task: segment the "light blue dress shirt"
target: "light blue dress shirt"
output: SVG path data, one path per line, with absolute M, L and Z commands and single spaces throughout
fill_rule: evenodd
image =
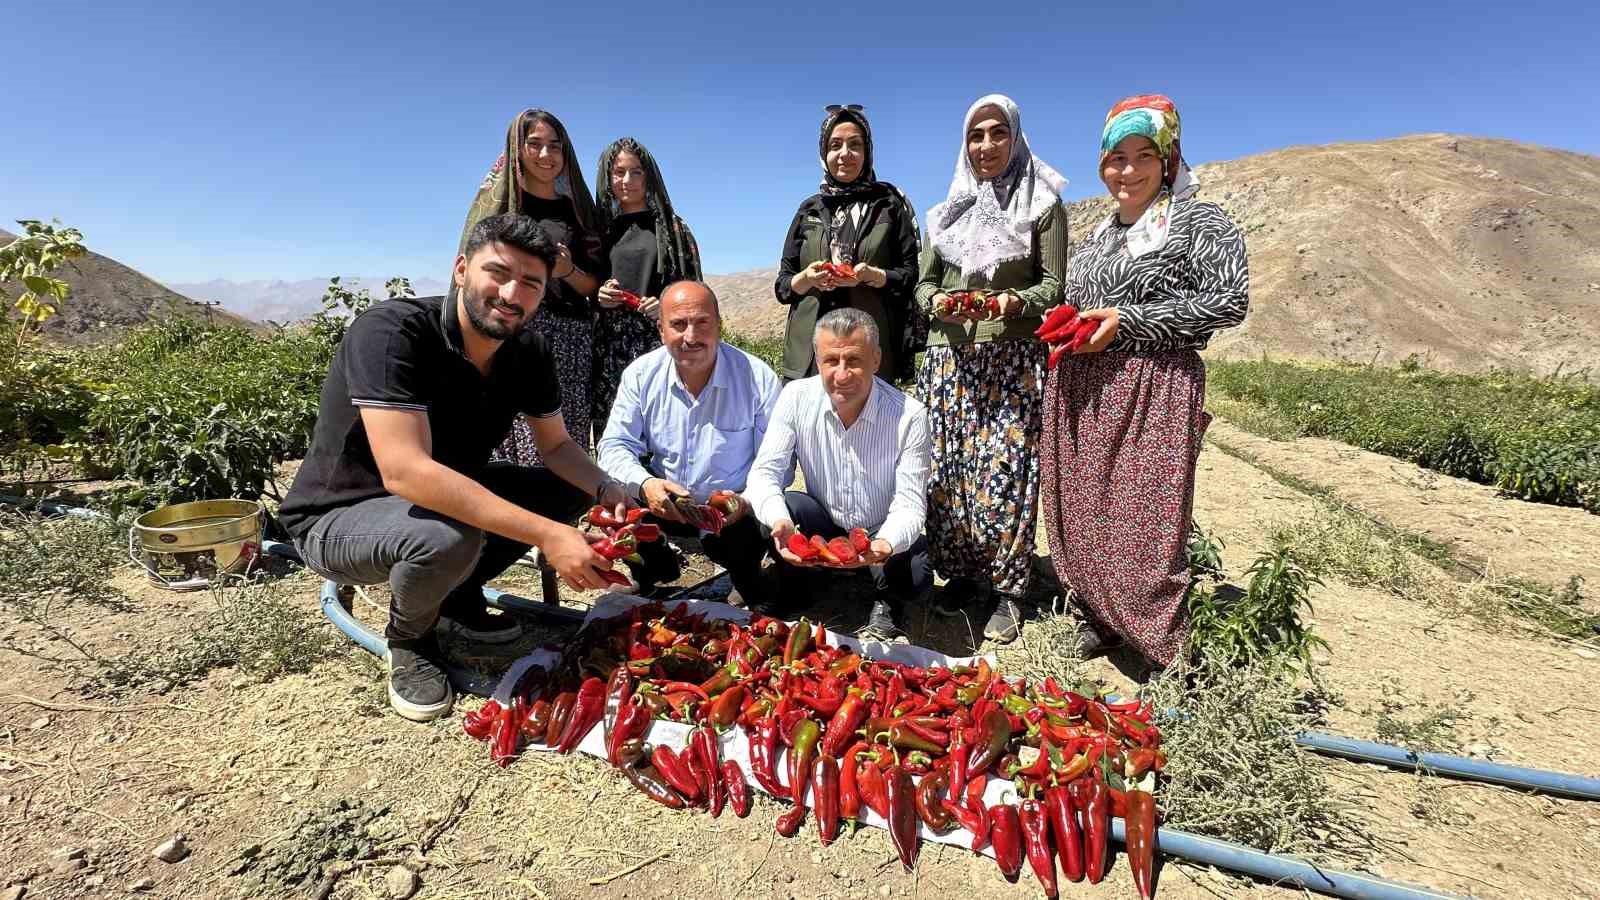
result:
M 597 448 L 598 465 L 610 476 L 626 483 L 641 483 L 649 477 L 663 477 L 684 486 L 695 500 L 703 502 L 713 489 L 744 490 L 751 465 L 764 436 L 782 386 L 776 374 L 762 360 L 720 341 L 712 377 L 696 398 L 680 380 L 673 360 L 666 347 L 660 347 L 635 360 L 625 369 L 605 429 Z M 648 471 L 639 461 L 647 452 L 651 457 Z

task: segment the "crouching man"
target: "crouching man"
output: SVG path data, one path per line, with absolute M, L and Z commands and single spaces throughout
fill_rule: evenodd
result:
M 541 301 L 558 249 L 532 218 L 506 213 L 476 224 L 454 266 L 451 291 L 441 299 L 395 299 L 376 304 L 352 322 L 332 361 L 323 389 L 311 447 L 279 514 L 308 567 L 325 577 L 346 584 L 388 583 L 392 596 L 387 627 L 390 705 L 403 717 L 421 722 L 447 714 L 453 699 L 434 632 L 441 615 L 450 618 L 465 637 L 486 640 L 514 640 L 519 630 L 495 625 L 481 593 L 482 586 L 535 545 L 571 588 L 603 589 L 610 563 L 594 551 L 584 533 L 566 524 L 592 501 L 618 506 L 636 492 L 604 476 L 565 431 L 553 358 L 542 337 L 523 328 Z M 518 414 L 527 416 L 547 470 L 488 463 Z
M 750 474 L 745 495 L 762 524 L 769 528 L 785 574 L 784 583 L 803 595 L 808 586 L 801 567 L 820 573 L 815 559 L 800 558 L 788 548 L 788 538 L 796 531 L 826 539 L 840 537 L 856 527 L 868 532 L 869 546 L 854 565 L 869 568 L 875 587 L 874 601 L 861 637 L 882 640 L 902 639 L 906 614 L 926 604 L 933 585 L 923 532 L 931 443 L 926 407 L 876 376 L 882 358 L 877 327 L 871 316 L 850 307 L 828 312 L 817 322 L 813 339 L 818 375 L 790 382 L 781 392 Z M 804 477 L 804 491 L 786 490 L 796 462 Z

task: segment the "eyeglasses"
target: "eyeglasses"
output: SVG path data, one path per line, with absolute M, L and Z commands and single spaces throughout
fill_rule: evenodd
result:
M 827 113 L 832 114 L 847 110 L 854 112 L 861 112 L 865 108 L 860 104 L 849 104 L 845 105 L 835 104 L 830 104 L 824 107 Z

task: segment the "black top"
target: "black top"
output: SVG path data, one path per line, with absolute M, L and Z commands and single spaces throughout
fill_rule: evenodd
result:
M 606 239 L 611 277 L 618 281 L 621 287 L 642 297 L 658 296 L 664 285 L 659 284 L 660 274 L 654 212 L 647 209 L 636 213 L 621 214 L 611 221 Z
M 536 220 L 555 243 L 567 245 L 575 266 L 603 282 L 609 276 L 601 260 L 599 237 L 584 230 L 578 222 L 571 199 L 561 196 L 547 200 L 525 192 L 520 197 L 520 212 Z M 591 313 L 590 303 L 563 280 L 551 276 L 542 303 L 553 312 L 569 316 L 580 315 L 586 317 Z
M 905 295 L 914 287 L 918 276 L 918 238 L 917 223 L 905 214 L 906 208 L 892 190 L 869 200 L 858 234 L 864 236 L 879 224 L 888 223 L 891 227 L 894 265 L 885 266 L 885 286 L 882 290 L 889 295 Z M 808 236 L 806 226 L 808 220 L 814 219 L 826 227 L 838 206 L 847 201 L 816 194 L 802 202 L 786 235 L 775 285 L 775 296 L 780 303 L 791 306 L 801 298 L 792 289 L 791 281 L 794 275 L 816 260 L 803 257 Z M 829 309 L 847 305 L 849 288 L 817 293 Z M 825 245 L 823 260 L 828 258 Z
M 310 448 L 278 515 L 294 537 L 301 538 L 324 512 L 387 495 L 359 414 L 359 406 L 427 412 L 434 460 L 471 478 L 477 478 L 495 448 L 503 441 L 518 413 L 539 417 L 559 415 L 561 402 L 554 362 L 542 336 L 525 327 L 498 348 L 485 378 L 464 354 L 454 298 L 399 298 L 377 303 L 353 321 L 335 353 L 322 389 L 318 416 Z

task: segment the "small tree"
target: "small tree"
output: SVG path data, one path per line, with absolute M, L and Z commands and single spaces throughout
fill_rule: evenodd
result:
M 20 282 L 23 290 L 11 306 L 22 316 L 18 331 L 19 346 L 30 333 L 37 332 L 44 322 L 57 314 L 60 304 L 65 301 L 70 291 L 69 285 L 61 280 L 49 277 L 62 263 L 85 253 L 81 232 L 74 228 L 49 225 L 37 220 L 16 220 L 25 233 L 0 249 L 0 299 L 10 299 L 5 287 L 7 283 Z

